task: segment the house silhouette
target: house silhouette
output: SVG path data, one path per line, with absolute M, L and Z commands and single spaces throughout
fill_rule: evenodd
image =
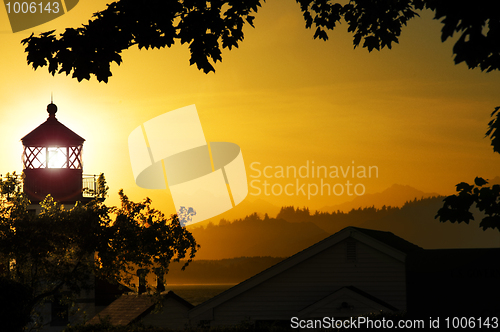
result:
M 500 293 L 500 248 L 484 249 L 453 249 L 431 250 L 424 249 L 401 238 L 390 232 L 353 227 L 346 227 L 340 231 L 196 306 L 185 310 L 176 317 L 173 311 L 169 313 L 165 311 L 156 314 L 144 308 L 144 314 L 136 312 L 136 317 L 144 323 L 159 326 L 171 326 L 169 320 L 183 321 L 185 326 L 224 327 L 250 323 L 257 327 L 264 328 L 270 324 L 276 324 L 290 328 L 291 319 L 314 320 L 326 317 L 345 318 L 369 314 L 403 314 L 407 317 L 421 318 L 453 316 L 498 317 L 500 313 L 500 304 L 498 300 Z M 126 313 L 115 310 L 112 320 Z M 181 303 L 179 297 L 175 296 L 176 302 Z

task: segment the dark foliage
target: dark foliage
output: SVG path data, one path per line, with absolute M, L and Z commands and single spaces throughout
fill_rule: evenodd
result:
M 474 215 L 470 210 L 473 205 L 486 215 L 478 225 L 484 229 L 493 228 L 497 228 L 500 232 L 500 185 L 497 184 L 490 187 L 484 186 L 489 183 L 482 178 L 476 177 L 473 185 L 463 182 L 456 185 L 457 194 L 446 197 L 443 201 L 444 205 L 438 212 L 436 216 L 442 222 L 449 221 L 453 223 L 455 222 L 459 223 L 464 222 L 468 224 L 471 220 L 474 220 Z
M 79 81 L 95 76 L 97 80 L 107 82 L 112 75 L 110 66 L 113 62 L 120 65 L 122 61 L 121 52 L 135 45 L 142 49 L 170 47 L 177 42 L 188 45 L 190 52 L 190 64 L 207 73 L 215 71 L 213 64 L 222 61 L 221 50 L 237 47 L 244 37 L 243 28 L 247 22 L 253 27 L 254 16 L 261 5 L 261 0 L 171 0 L 150 0 L 146 6 L 143 2 L 132 0 L 120 0 L 107 5 L 106 9 L 94 14 L 88 23 L 79 28 L 68 28 L 57 37 L 54 30 L 26 38 L 21 42 L 26 46 L 27 62 L 35 69 L 46 66 L 51 74 L 61 73 L 70 74 Z M 479 67 L 483 71 L 498 70 L 500 65 L 500 13 L 496 8 L 496 1 L 486 0 L 471 2 L 447 0 L 352 0 L 344 5 L 327 0 L 296 0 L 302 11 L 306 28 L 314 29 L 314 39 L 328 40 L 328 30 L 332 30 L 343 20 L 347 23 L 348 31 L 353 33 L 353 43 L 355 47 L 360 45 L 370 51 L 386 47 L 391 48 L 393 42 L 397 43 L 403 27 L 411 19 L 418 16 L 417 10 L 428 9 L 435 11 L 435 17 L 443 22 L 442 37 L 443 42 L 455 33 L 460 35 L 453 49 L 455 63 L 465 62 L 471 68 Z
M 19 332 L 23 331 L 24 326 L 28 324 L 31 320 L 31 312 L 32 290 L 29 286 L 4 277 L 0 277 L 0 322 L 2 322 L 2 330 L 13 332 Z
M 121 207 L 107 207 L 101 199 L 96 199 L 84 204 L 78 203 L 71 209 L 66 209 L 49 196 L 41 203 L 42 212 L 37 215 L 28 211 L 29 203 L 21 188 L 21 178 L 14 173 L 0 180 L 0 277 L 4 278 L 0 286 L 5 289 L 9 284 L 18 289 L 19 298 L 14 298 L 12 294 L 2 291 L 2 296 L 12 297 L 11 301 L 0 301 L 4 304 L 11 303 L 10 309 L 20 317 L 9 315 L 8 322 L 25 322 L 26 311 L 30 315 L 34 309 L 45 301 L 59 298 L 63 290 L 64 295 L 60 300 L 70 304 L 81 290 L 93 288 L 93 276 L 112 282 L 129 283 L 137 267 L 146 269 L 158 275 L 163 275 L 168 272 L 170 262 L 184 260 L 183 269 L 192 260 L 199 247 L 190 232 L 180 225 L 178 218 L 174 215 L 169 218 L 151 207 L 151 202 L 147 197 L 141 204 L 130 201 L 123 191 L 119 192 L 121 200 Z M 106 188 L 103 176 L 100 185 Z
M 435 11 L 435 19 L 440 19 L 443 25 L 441 38 L 443 42 L 456 33 L 460 35 L 453 48 L 453 52 L 455 56 L 454 60 L 456 64 L 465 62 L 469 68 L 474 68 L 478 67 L 482 70 L 487 72 L 500 69 L 500 11 L 497 10 L 498 2 L 494 0 L 482 0 L 471 2 L 467 1 L 445 0 L 421 0 L 425 5 L 425 7 Z
M 442 222 L 449 221 L 453 223 L 455 222 L 459 223 L 463 222 L 468 223 L 475 218 L 470 210 L 473 205 L 486 215 L 482 220 L 479 225 L 484 230 L 491 228 L 497 228 L 500 232 L 500 185 L 496 184 L 490 187 L 486 186 L 488 181 L 480 177 L 476 177 L 473 185 L 463 182 L 456 185 L 456 190 L 458 194 L 452 195 L 445 198 L 443 207 L 439 210 L 436 216 Z M 500 137 L 498 137 L 500 125 L 500 105 L 490 114 L 493 118 L 489 123 L 489 128 L 486 133 L 486 137 L 490 137 L 494 152 L 500 153 Z
M 500 111 L 500 106 L 499 106 L 495 108 L 495 109 L 491 114 L 492 119 L 488 124 L 489 128 L 487 132 L 486 133 L 486 137 L 488 137 L 489 136 L 491 140 L 491 144 L 494 152 L 500 153 L 500 114 L 499 109 Z

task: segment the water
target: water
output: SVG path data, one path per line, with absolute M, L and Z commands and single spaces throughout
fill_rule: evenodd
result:
M 176 294 L 195 306 L 217 295 L 236 284 L 190 284 L 186 285 L 182 284 L 169 284 L 165 286 L 167 290 L 172 290 Z

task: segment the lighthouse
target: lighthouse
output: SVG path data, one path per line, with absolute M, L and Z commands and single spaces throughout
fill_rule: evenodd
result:
M 47 107 L 48 117 L 45 121 L 21 139 L 23 147 L 22 159 L 23 163 L 23 190 L 30 201 L 29 210 L 37 214 L 41 212 L 40 202 L 49 194 L 58 202 L 64 205 L 68 209 L 73 207 L 76 202 L 87 202 L 95 198 L 98 194 L 97 179 L 96 175 L 88 176 L 83 174 L 83 162 L 82 155 L 85 139 L 80 136 L 64 125 L 56 118 L 57 106 L 51 102 Z M 70 322 L 76 322 L 81 319 L 80 314 L 71 314 L 67 305 L 53 300 L 43 305 L 41 313 L 45 322 L 49 322 L 48 331 L 59 331 Z M 103 291 L 97 289 L 94 282 L 94 289 L 82 292 L 78 295 L 77 308 L 91 316 L 95 314 L 96 295 L 102 296 Z M 55 298 L 62 294 L 56 293 Z
M 78 201 L 88 201 L 96 195 L 96 176 L 83 176 L 83 167 L 82 152 L 85 139 L 80 136 L 64 125 L 56 119 L 57 106 L 51 102 L 47 107 L 48 116 L 47 120 L 21 139 L 23 146 L 23 174 L 24 178 L 23 189 L 32 204 L 31 209 L 39 210 L 39 204 L 49 194 L 58 202 L 69 205 L 73 205 Z

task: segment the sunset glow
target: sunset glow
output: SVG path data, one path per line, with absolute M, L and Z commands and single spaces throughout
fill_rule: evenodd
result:
M 425 192 L 447 194 L 454 192 L 455 184 L 481 176 L 491 179 L 498 175 L 499 155 L 493 153 L 488 139 L 484 138 L 490 114 L 499 104 L 500 74 L 470 70 L 463 64 L 455 66 L 452 56 L 452 42 L 440 42 L 440 23 L 432 20 L 431 12 L 424 12 L 403 29 L 399 44 L 379 52 L 352 47 L 352 38 L 344 24 L 337 27 L 327 42 L 312 39 L 313 31 L 306 29 L 297 3 L 283 0 L 264 3 L 256 16 L 254 29 L 247 26 L 241 47 L 222 53 L 223 62 L 215 64 L 216 74 L 204 74 L 189 64 L 188 48 L 184 45 L 176 45 L 170 49 L 152 50 L 131 49 L 123 52 L 123 65 L 111 67 L 113 74 L 107 85 L 94 79 L 80 82 L 64 75 L 51 76 L 45 67 L 35 71 L 26 64 L 26 55 L 20 41 L 31 34 L 79 26 L 87 21 L 94 12 L 105 8 L 106 1 L 84 1 L 61 17 L 32 29 L 12 34 L 5 11 L 0 11 L 2 55 L 0 93 L 2 104 L 0 173 L 22 170 L 20 139 L 47 119 L 46 107 L 52 97 L 58 108 L 57 119 L 86 140 L 83 149 L 84 174 L 104 173 L 110 187 L 109 204 L 118 204 L 117 192 L 121 187 L 134 201 L 150 196 L 154 205 L 168 214 L 176 211 L 169 190 L 148 190 L 136 186 L 130 163 L 127 141 L 129 134 L 143 123 L 166 112 L 192 104 L 196 105 L 207 141 L 233 142 L 241 147 L 250 186 L 247 200 L 263 199 L 276 206 L 288 205 L 307 206 L 314 210 L 352 200 L 355 192 L 377 193 L 395 184 L 409 185 Z M 276 176 L 279 167 L 298 170 L 302 165 L 313 164 L 328 168 L 328 176 L 311 178 Z M 330 194 L 307 195 L 307 188 L 321 190 L 321 180 L 330 185 Z M 265 180 L 283 193 L 266 195 L 263 186 Z M 355 175 L 343 178 L 340 167 L 357 167 Z M 305 185 L 306 195 L 297 194 L 297 179 Z M 295 195 L 287 195 L 283 190 L 292 181 Z M 353 195 L 347 195 L 346 180 L 351 182 Z M 357 176 L 361 166 L 365 168 L 365 176 Z M 329 175 L 336 165 L 338 178 Z

